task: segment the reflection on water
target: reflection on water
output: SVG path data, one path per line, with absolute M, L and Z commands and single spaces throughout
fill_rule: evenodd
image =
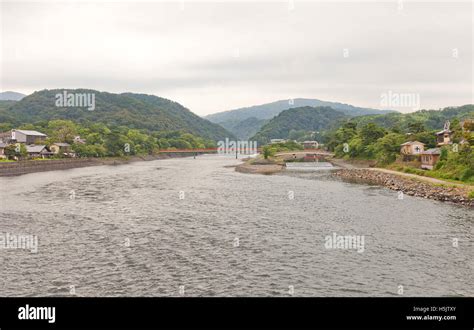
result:
M 1 179 L 0 233 L 37 235 L 39 239 L 38 253 L 21 250 L 0 250 L 0 296 L 55 296 L 70 295 L 72 285 L 78 296 L 178 296 L 180 286 L 184 286 L 184 294 L 194 296 L 286 296 L 293 285 L 295 296 L 396 296 L 398 286 L 403 284 L 405 296 L 470 296 L 474 295 L 473 280 L 472 210 L 438 202 L 407 196 L 400 201 L 395 192 L 383 188 L 345 183 L 331 179 L 324 171 L 282 174 L 269 176 L 242 174 L 227 166 L 239 161 L 215 156 L 202 156 L 195 159 L 175 159 L 136 163 L 116 167 L 108 166 L 40 173 Z M 325 237 L 334 233 L 341 235 L 364 235 L 365 247 L 363 254 L 351 249 L 325 249 Z M 453 238 L 458 238 L 459 247 L 453 247 Z

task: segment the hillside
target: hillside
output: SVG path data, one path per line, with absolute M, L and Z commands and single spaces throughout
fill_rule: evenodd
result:
M 351 120 L 355 122 L 360 126 L 366 125 L 368 123 L 374 123 L 385 128 L 392 128 L 397 127 L 402 130 L 407 130 L 411 124 L 423 125 L 426 129 L 435 130 L 441 130 L 444 124 L 448 120 L 458 119 L 460 120 L 468 118 L 474 119 L 474 105 L 466 105 L 458 107 L 448 107 L 442 110 L 421 110 L 411 113 L 404 114 L 398 113 L 391 113 L 383 115 L 371 115 L 356 117 Z
M 316 132 L 325 130 L 335 125 L 340 121 L 349 117 L 349 116 L 340 111 L 335 110 L 330 107 L 301 107 L 286 110 L 282 112 L 263 126 L 260 131 L 251 138 L 251 140 L 255 140 L 260 144 L 267 144 L 271 139 L 282 138 L 284 139 L 291 138 L 292 133 L 300 131 L 315 131 L 314 139 L 320 134 Z
M 241 121 L 229 121 L 219 124 L 237 137 L 242 140 L 246 140 L 257 133 L 263 125 L 269 121 L 268 119 L 258 119 L 254 117 L 250 117 Z
M 0 101 L 18 101 L 27 96 L 21 93 L 9 91 L 4 91 L 6 92 L 0 92 Z
M 228 137 L 233 139 L 233 135 L 220 126 L 202 118 L 196 115 L 178 103 L 166 99 L 151 95 L 128 93 L 118 94 L 82 89 L 68 90 L 68 93 L 95 93 L 95 110 L 90 111 L 85 107 L 57 107 L 55 103 L 57 94 L 64 90 L 45 90 L 34 93 L 13 104 L 9 108 L 0 109 L 0 122 L 9 122 L 16 126 L 27 123 L 35 123 L 57 119 L 65 119 L 80 123 L 95 122 L 113 126 L 125 126 L 129 128 L 144 129 L 151 131 L 169 131 L 180 130 L 216 141 Z
M 290 108 L 298 108 L 308 106 L 312 107 L 327 106 L 351 116 L 356 116 L 374 114 L 382 114 L 391 112 L 393 111 L 356 107 L 351 105 L 335 102 L 329 102 L 316 99 L 310 99 L 298 98 L 293 100 L 293 104 L 289 104 L 289 100 L 282 100 L 266 104 L 236 109 L 209 115 L 205 118 L 224 127 L 237 136 L 244 139 L 248 138 L 257 132 L 265 123 L 262 119 L 267 120 L 273 118 L 281 112 Z M 249 118 L 255 118 L 260 121 L 252 120 L 248 121 Z

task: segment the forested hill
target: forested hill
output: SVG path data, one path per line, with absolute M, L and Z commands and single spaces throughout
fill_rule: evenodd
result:
M 335 110 L 330 107 L 302 107 L 298 108 L 293 108 L 284 111 L 264 125 L 258 133 L 250 139 L 255 140 L 260 144 L 268 143 L 272 139 L 282 138 L 283 139 L 296 139 L 296 135 L 300 132 L 304 134 L 311 131 L 315 132 L 312 138 L 318 138 L 319 134 L 318 132 L 326 130 L 334 126 L 339 122 L 350 117 L 342 112 Z
M 406 130 L 415 125 L 422 126 L 426 129 L 434 130 L 443 128 L 444 123 L 448 120 L 452 121 L 454 119 L 462 120 L 465 119 L 474 119 L 474 104 L 457 107 L 448 107 L 441 110 L 421 110 L 411 113 L 402 114 L 400 113 L 391 113 L 383 115 L 371 115 L 356 117 L 352 119 L 360 128 L 368 123 L 373 123 L 385 128 Z
M 128 93 L 119 94 L 83 89 L 67 90 L 67 93 L 93 93 L 95 97 L 95 108 L 92 112 L 85 107 L 57 107 L 55 103 L 57 94 L 63 93 L 63 89 L 59 90 L 44 90 L 34 93 L 7 107 L 0 107 L 0 123 L 10 123 L 15 126 L 30 123 L 35 123 L 59 119 L 71 120 L 77 123 L 103 123 L 109 126 L 125 126 L 129 128 L 144 129 L 151 131 L 174 131 L 179 130 L 204 137 L 215 141 L 235 137 L 220 126 L 198 116 L 176 102 L 152 95 Z
M 266 122 L 285 110 L 292 108 L 299 108 L 308 106 L 312 107 L 327 106 L 351 116 L 356 116 L 374 114 L 384 114 L 392 111 L 358 107 L 343 103 L 323 101 L 316 99 L 297 98 L 292 100 L 282 100 L 270 103 L 248 107 L 231 110 L 217 113 L 206 116 L 205 118 L 215 123 L 217 123 L 236 135 L 242 138 L 248 138 L 257 132 Z

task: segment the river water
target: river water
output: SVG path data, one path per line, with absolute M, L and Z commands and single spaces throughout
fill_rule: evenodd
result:
M 180 296 L 395 296 L 402 292 L 404 296 L 474 296 L 473 210 L 440 202 L 407 196 L 400 200 L 396 192 L 380 187 L 347 183 L 331 179 L 325 171 L 281 174 L 268 176 L 236 173 L 230 165 L 238 164 L 238 160 L 206 155 L 198 157 L 140 162 L 118 166 L 104 166 L 38 173 L 0 179 L 0 235 L 35 235 L 38 239 L 37 254 L 25 249 L 0 249 L 0 296 Z M 363 237 L 363 250 L 327 247 L 327 237 L 333 235 Z

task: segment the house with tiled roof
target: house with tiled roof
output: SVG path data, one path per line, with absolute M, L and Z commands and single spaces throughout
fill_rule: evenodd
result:
M 421 153 L 421 168 L 423 169 L 427 169 L 431 170 L 440 158 L 441 150 L 438 148 L 433 148 L 425 151 Z
M 53 155 L 53 153 L 48 150 L 46 146 L 47 145 L 27 145 L 26 148 L 27 153 L 30 158 L 36 158 L 40 157 L 42 158 Z

